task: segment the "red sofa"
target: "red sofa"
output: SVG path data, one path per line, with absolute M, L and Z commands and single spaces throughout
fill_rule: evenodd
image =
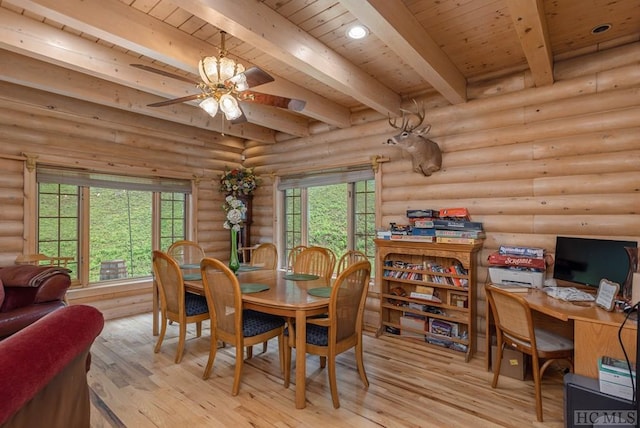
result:
M 65 306 L 64 297 L 71 283 L 68 269 L 49 266 L 16 265 L 0 268 L 0 339 L 9 336 L 31 324 L 45 315 L 55 310 Z
M 31 428 L 36 427 L 59 428 L 81 428 L 90 426 L 90 400 L 87 374 L 90 364 L 90 347 L 103 328 L 104 319 L 100 311 L 90 306 L 76 305 L 62 308 L 41 318 L 32 324 L 0 342 L 0 391 L 3 391 L 0 403 L 0 428 Z

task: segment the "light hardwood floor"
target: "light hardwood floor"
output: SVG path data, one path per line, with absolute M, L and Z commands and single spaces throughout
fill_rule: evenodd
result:
M 156 338 L 151 333 L 151 314 L 145 314 L 108 321 L 92 348 L 92 365 L 88 375 L 92 402 L 92 427 L 167 427 L 186 428 L 209 427 L 460 427 L 563 427 L 563 400 L 562 375 L 558 369 L 548 371 L 543 380 L 544 423 L 536 422 L 533 382 L 501 377 L 497 390 L 490 387 L 491 373 L 485 371 L 483 355 L 478 355 L 466 364 L 461 357 L 385 337 L 377 338 L 368 333 L 365 338 L 365 361 L 370 387 L 365 390 L 358 376 L 352 350 L 338 356 L 337 365 L 341 408 L 333 409 L 325 369 L 320 369 L 317 357 L 307 356 L 307 408 L 295 410 L 294 385 L 285 390 L 278 362 L 277 341 L 270 341 L 267 353 L 261 354 L 262 346 L 254 348 L 254 357 L 245 364 L 239 396 L 232 397 L 234 348 L 227 347 L 218 351 L 211 378 L 206 381 L 201 378 L 208 356 L 209 324 L 205 322 L 202 338 L 195 338 L 195 326 L 189 326 L 184 358 L 180 364 L 173 364 L 179 332 L 177 325 L 170 325 L 160 353 L 152 353 Z

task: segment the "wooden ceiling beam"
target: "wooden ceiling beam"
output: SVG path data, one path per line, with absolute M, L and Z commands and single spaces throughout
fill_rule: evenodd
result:
M 517 34 L 527 60 L 535 86 L 539 87 L 552 84 L 554 81 L 553 70 L 553 59 L 544 10 L 543 0 L 506 0 Z
M 275 134 L 273 130 L 260 126 L 248 123 L 230 126 L 228 121 L 215 120 L 196 107 L 184 104 L 163 109 L 146 107 L 146 105 L 160 99 L 150 94 L 90 76 L 86 74 L 44 62 L 16 53 L 0 49 L 0 62 L 2 66 L 0 80 L 23 86 L 73 98 L 165 120 L 247 139 L 271 143 L 275 142 Z
M 198 75 L 197 65 L 200 57 L 217 55 L 217 48 L 151 16 L 131 7 L 120 1 L 98 0 L 86 0 L 79 2 L 72 0 L 11 0 L 12 3 L 25 9 L 50 18 L 74 29 L 140 54 L 194 75 Z M 350 111 L 341 106 L 288 81 L 282 77 L 273 75 L 283 92 L 275 93 L 256 86 L 255 91 L 305 100 L 306 104 L 301 114 L 342 128 L 350 126 Z M 299 116 L 288 113 L 291 122 L 299 123 Z M 253 65 L 240 58 L 236 58 L 247 68 Z M 274 114 L 281 117 L 287 117 L 287 112 Z M 291 135 L 298 135 L 300 131 L 292 130 Z M 257 110 L 252 116 L 258 116 Z M 283 133 L 288 130 L 280 129 Z
M 253 0 L 181 0 L 180 7 L 264 52 L 289 66 L 297 69 L 325 84 L 348 95 L 384 115 L 390 114 L 394 116 L 400 114 L 401 96 L 392 90 L 331 49 L 261 2 Z
M 453 104 L 466 102 L 466 79 L 444 52 L 437 45 L 409 10 L 405 7 L 403 3 L 386 0 L 341 0 L 341 4 L 349 10 L 359 21 L 388 46 L 412 68 L 448 100 Z

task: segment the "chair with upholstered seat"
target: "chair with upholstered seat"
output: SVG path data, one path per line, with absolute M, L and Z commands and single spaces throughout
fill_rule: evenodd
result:
M 336 270 L 336 275 L 338 275 L 345 269 L 349 266 L 359 261 L 368 261 L 367 256 L 363 252 L 356 250 L 349 250 L 342 255 L 338 262 Z
M 153 270 L 160 297 L 161 319 L 161 331 L 154 350 L 155 353 L 159 352 L 166 333 L 168 321 L 179 323 L 179 339 L 175 361 L 177 364 L 182 360 L 186 335 L 186 325 L 190 323 L 196 323 L 196 335 L 200 338 L 202 329 L 202 321 L 209 319 L 209 312 L 206 300 L 203 296 L 190 293 L 185 291 L 184 282 L 181 269 L 175 259 L 160 251 L 153 251 Z
M 320 247 L 310 247 L 302 250 L 297 256 L 292 271 L 298 274 L 313 274 L 325 279 L 328 286 L 329 285 L 334 267 L 331 260 L 335 260 L 331 255 L 330 250 Z
M 228 267 L 225 263 L 213 258 L 204 258 L 201 263 L 201 274 L 206 298 L 210 308 L 211 326 L 211 339 L 209 357 L 202 379 L 208 379 L 213 366 L 217 350 L 217 341 L 220 340 L 227 344 L 232 344 L 235 348 L 236 355 L 235 370 L 232 392 L 234 396 L 238 394 L 244 361 L 244 347 L 264 342 L 273 337 L 278 337 L 280 362 L 282 360 L 284 341 L 283 337 L 284 325 L 284 319 L 280 317 L 251 310 L 243 310 L 241 290 L 238 278 Z
M 278 256 L 277 247 L 272 243 L 261 243 L 254 249 L 252 255 L 250 264 L 253 266 L 258 266 L 270 270 L 274 270 L 277 268 Z
M 340 407 L 336 378 L 336 356 L 354 347 L 358 372 L 365 387 L 369 385 L 364 366 L 363 355 L 363 343 L 362 334 L 364 309 L 370 277 L 371 266 L 368 261 L 362 261 L 351 265 L 337 277 L 331 290 L 327 316 L 320 318 L 308 318 L 306 326 L 306 352 L 312 354 L 321 356 L 321 367 L 325 366 L 328 360 L 328 373 L 333 405 L 335 409 Z M 291 348 L 295 347 L 295 324 L 290 324 L 287 331 L 288 339 L 284 354 L 285 380 L 285 387 L 289 387 L 291 367 Z
M 536 327 L 533 320 L 531 310 L 527 301 L 522 296 L 487 283 L 485 288 L 489 304 L 492 312 L 496 330 L 497 342 L 497 348 L 492 385 L 494 389 L 497 385 L 504 346 L 509 346 L 531 356 L 536 400 L 536 415 L 538 421 L 543 422 L 541 386 L 541 380 L 544 373 L 551 363 L 557 360 L 566 360 L 573 373 L 573 341 L 548 330 Z

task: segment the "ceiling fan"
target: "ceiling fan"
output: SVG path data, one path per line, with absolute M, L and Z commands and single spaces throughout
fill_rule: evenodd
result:
M 149 107 L 161 107 L 189 101 L 200 100 L 199 106 L 213 117 L 220 110 L 224 113 L 225 117 L 233 123 L 241 123 L 247 120 L 238 102 L 252 102 L 297 111 L 303 111 L 306 101 L 261 93 L 249 90 L 251 88 L 274 81 L 273 77 L 258 67 L 254 66 L 246 70 L 242 64 L 237 63 L 227 56 L 225 41 L 226 32 L 221 31 L 221 48 L 218 57 L 203 57 L 200 61 L 198 67 L 201 81 L 196 81 L 187 77 L 174 74 L 142 64 L 129 64 L 140 69 L 194 84 L 199 89 L 200 93 L 169 100 L 148 104 Z

